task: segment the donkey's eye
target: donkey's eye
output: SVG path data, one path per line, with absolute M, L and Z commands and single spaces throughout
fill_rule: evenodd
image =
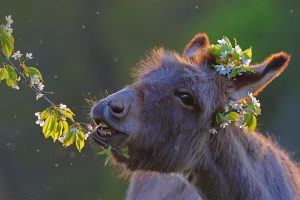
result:
M 186 91 L 176 91 L 175 94 L 181 101 L 182 102 L 184 106 L 193 107 L 195 105 L 195 101 L 193 95 L 189 93 L 191 92 Z

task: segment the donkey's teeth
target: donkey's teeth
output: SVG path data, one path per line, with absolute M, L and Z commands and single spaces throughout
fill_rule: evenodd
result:
M 102 127 L 107 128 L 108 127 L 105 123 L 101 122 L 99 123 L 99 127 Z

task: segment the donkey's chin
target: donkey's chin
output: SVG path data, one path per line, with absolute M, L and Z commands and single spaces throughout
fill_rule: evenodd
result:
M 126 141 L 128 137 L 128 134 L 121 131 L 117 129 L 106 123 L 102 122 L 97 122 L 98 126 L 93 130 L 92 134 L 92 138 L 95 142 L 101 146 L 105 147 L 108 146 L 112 146 L 116 148 L 120 147 L 124 146 L 123 145 Z

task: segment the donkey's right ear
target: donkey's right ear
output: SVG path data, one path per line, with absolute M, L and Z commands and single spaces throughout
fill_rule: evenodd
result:
M 210 46 L 209 39 L 206 33 L 197 33 L 193 38 L 186 46 L 183 53 L 183 57 L 188 58 L 193 56 L 197 50 L 201 49 L 202 48 L 206 48 Z

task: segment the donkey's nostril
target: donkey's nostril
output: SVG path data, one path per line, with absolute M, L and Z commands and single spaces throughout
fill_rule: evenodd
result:
M 124 112 L 124 107 L 123 103 L 119 102 L 116 102 L 112 101 L 108 104 L 110 108 L 110 109 L 112 112 L 112 114 L 118 114 L 116 115 L 122 114 L 123 110 Z

